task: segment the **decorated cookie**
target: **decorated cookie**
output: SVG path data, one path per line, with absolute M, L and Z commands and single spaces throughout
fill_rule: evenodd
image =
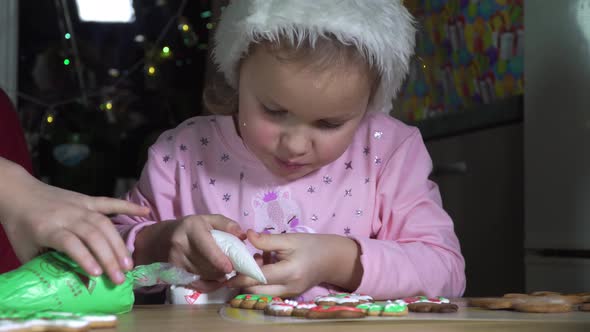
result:
M 254 306 L 254 309 L 259 310 L 264 310 L 269 303 L 273 301 L 279 302 L 282 301 L 281 298 L 277 297 L 273 297 L 268 295 L 260 295 L 259 299 L 258 300 Z
M 264 310 L 265 315 L 280 316 L 291 316 L 294 308 L 294 304 L 290 303 L 287 303 L 283 301 L 270 301 L 272 302 L 268 303 Z
M 351 293 L 335 293 L 324 296 L 320 296 L 316 297 L 315 302 L 318 306 L 332 306 L 336 305 L 341 306 L 348 306 L 355 307 L 360 304 L 365 303 L 373 302 L 373 298 L 367 295 L 363 295 Z
M 425 313 L 453 313 L 458 311 L 458 307 L 456 304 L 448 303 L 438 303 L 420 302 L 408 304 L 408 310 L 412 312 Z
M 365 318 L 365 312 L 361 309 L 355 307 L 347 306 L 327 306 L 319 305 L 309 310 L 306 315 L 306 318 L 311 319 L 321 319 L 354 318 Z
M 398 300 L 394 301 L 387 301 L 381 314 L 383 316 L 403 316 L 407 315 L 408 311 L 408 307 L 407 304 L 403 301 Z
M 362 310 L 366 315 L 371 316 L 379 316 L 383 310 L 384 306 L 382 304 L 374 303 L 364 303 L 356 306 L 356 308 Z
M 452 304 L 447 298 L 441 297 L 436 297 L 416 296 L 414 297 L 404 298 L 402 301 L 408 305 L 408 310 L 412 312 L 429 313 L 431 312 L 436 313 L 450 313 L 458 311 L 458 307 L 456 304 Z
M 293 310 L 292 315 L 298 317 L 305 317 L 309 310 L 318 306 L 313 302 L 301 302 L 296 304 Z
M 77 314 L 62 312 L 51 312 L 47 311 L 37 312 L 16 311 L 8 310 L 6 311 L 0 311 L 0 331 L 36 331 L 84 331 L 95 328 L 112 328 L 116 326 L 117 320 L 116 315 L 88 314 Z
M 433 297 L 419 296 L 416 296 L 412 297 L 404 298 L 403 300 L 406 304 L 421 303 L 439 303 L 437 304 L 446 303 L 450 303 L 449 299 L 442 297 Z

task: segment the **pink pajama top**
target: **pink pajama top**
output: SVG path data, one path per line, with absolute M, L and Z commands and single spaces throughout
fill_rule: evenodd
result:
M 300 232 L 334 234 L 351 238 L 358 242 L 362 251 L 361 261 L 364 271 L 360 286 L 354 292 L 370 295 L 377 299 L 390 299 L 416 295 L 457 297 L 463 294 L 465 286 L 464 261 L 451 219 L 443 209 L 438 188 L 428 177 L 432 168 L 432 163 L 418 130 L 381 113 L 368 113 L 361 123 L 351 145 L 337 160 L 306 176 L 290 182 L 274 176 L 247 148 L 237 133 L 231 116 L 192 117 L 174 129 L 165 132 L 149 150 L 149 157 L 138 183 L 126 196 L 127 200 L 149 207 L 152 213 L 146 218 L 119 216 L 113 220 L 132 252 L 136 235 L 146 225 L 196 214 L 221 214 L 238 222 L 243 230 L 252 229 L 259 232 L 276 233 Z M 330 285 L 321 284 L 301 294 L 302 300 L 309 300 L 337 289 Z M 257 251 L 250 245 L 253 254 Z

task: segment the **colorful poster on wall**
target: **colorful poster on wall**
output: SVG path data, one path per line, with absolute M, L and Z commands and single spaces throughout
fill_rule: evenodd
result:
M 395 115 L 411 122 L 419 121 L 446 113 L 470 109 L 476 109 L 478 105 L 492 103 L 498 100 L 523 93 L 523 57 L 524 43 L 523 0 L 405 0 L 404 3 L 416 18 L 418 26 L 416 45 L 416 55 L 412 62 L 410 74 L 403 87 L 396 105 Z

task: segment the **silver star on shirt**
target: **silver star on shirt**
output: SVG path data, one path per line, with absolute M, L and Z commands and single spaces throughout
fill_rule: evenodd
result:
M 318 219 L 317 215 L 313 214 L 311 218 L 311 220 L 315 222 L 315 221 L 319 220 Z
M 360 216 L 359 217 L 363 215 L 363 211 L 359 209 L 358 208 L 355 212 L 356 216 Z
M 352 194 L 352 189 L 346 189 L 345 191 L 345 195 L 344 195 L 345 197 L 350 196 L 351 198 Z
M 382 159 L 381 158 L 376 156 L 375 159 L 375 161 L 374 161 L 376 165 L 380 165 L 382 163 Z
M 381 131 L 375 131 L 373 136 L 374 136 L 375 139 L 381 139 L 383 135 L 383 132 Z

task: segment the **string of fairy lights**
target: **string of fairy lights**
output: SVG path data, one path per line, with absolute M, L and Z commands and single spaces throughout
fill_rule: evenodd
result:
M 111 93 L 132 75 L 142 70 L 148 78 L 158 76 L 158 67 L 162 62 L 174 59 L 174 53 L 172 47 L 163 41 L 171 29 L 175 26 L 180 34 L 184 45 L 188 47 L 196 47 L 200 50 L 208 50 L 208 45 L 200 40 L 193 26 L 183 14 L 186 8 L 188 0 L 182 0 L 174 14 L 168 20 L 159 33 L 156 39 L 147 49 L 144 56 L 137 60 L 134 64 L 123 70 L 111 67 L 108 71 L 108 75 L 117 80 L 107 85 L 99 87 L 89 92 L 84 77 L 79 51 L 76 32 L 73 26 L 70 12 L 67 6 L 66 0 L 54 0 L 57 9 L 61 16 L 58 15 L 58 23 L 62 37 L 63 48 L 68 50 L 61 60 L 62 65 L 67 68 L 74 67 L 80 93 L 74 97 L 50 103 L 21 91 L 18 92 L 18 97 L 22 99 L 45 109 L 42 127 L 53 124 L 56 119 L 58 107 L 73 103 L 80 103 L 86 106 L 90 106 L 90 100 L 96 98 L 102 99 L 97 109 L 108 112 L 113 110 L 117 101 Z M 208 21 L 212 16 L 212 10 L 205 10 L 200 13 L 200 18 L 207 21 L 204 26 L 209 30 L 214 29 L 214 23 Z M 134 43 L 147 43 L 145 35 L 139 34 L 134 37 Z M 164 5 L 166 1 L 159 1 L 159 5 Z M 177 59 L 177 65 L 182 61 Z M 188 64 L 191 60 L 185 59 Z

